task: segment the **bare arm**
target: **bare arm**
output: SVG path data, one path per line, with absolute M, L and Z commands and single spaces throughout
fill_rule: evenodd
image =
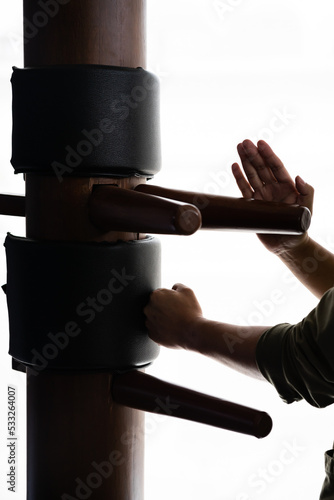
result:
M 203 354 L 249 376 L 265 380 L 258 368 L 256 361 L 256 347 L 258 339 L 269 327 L 261 326 L 249 326 L 245 327 L 212 321 L 203 317 L 201 308 L 192 290 L 178 283 L 172 290 L 159 289 L 152 293 L 150 301 L 144 310 L 147 319 L 146 324 L 151 338 L 157 343 L 170 348 L 182 348 Z
M 193 337 L 192 342 L 189 342 L 186 348 L 209 357 L 235 370 L 250 376 L 264 380 L 256 362 L 256 346 L 260 336 L 270 327 L 260 326 L 250 326 L 244 327 L 236 325 L 212 321 L 205 318 L 200 318 L 192 324 Z
M 308 236 L 300 245 L 288 249 L 283 249 L 275 252 L 284 264 L 289 268 L 302 284 L 310 290 L 316 297 L 321 298 L 325 292 L 334 286 L 334 255 Z

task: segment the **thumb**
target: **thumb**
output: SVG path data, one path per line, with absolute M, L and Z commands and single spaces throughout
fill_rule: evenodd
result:
M 297 189 L 300 194 L 298 198 L 299 203 L 302 205 L 307 207 L 312 212 L 313 205 L 314 189 L 311 185 L 307 184 L 300 176 L 297 176 L 295 180 Z
M 189 288 L 184 285 L 180 283 L 177 283 L 173 285 L 172 290 L 179 291 Z

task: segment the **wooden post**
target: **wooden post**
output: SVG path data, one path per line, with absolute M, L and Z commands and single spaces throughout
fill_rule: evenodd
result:
M 76 498 L 93 498 L 97 500 L 143 500 L 143 439 L 144 413 L 112 403 L 110 390 L 112 377 L 111 373 L 55 373 L 45 370 L 36 376 L 27 368 L 27 478 L 28 500 L 54 500 Z M 39 27 L 36 34 L 26 39 L 24 57 L 25 67 L 74 64 L 97 64 L 145 68 L 146 54 L 145 15 L 145 0 L 61 0 L 43 3 L 54 9 L 44 26 Z M 120 238 L 127 240 L 138 237 L 132 233 L 116 232 L 102 233 L 90 222 L 86 207 L 93 185 L 106 182 L 105 178 L 65 178 L 61 184 L 55 177 L 26 174 L 26 206 L 27 236 L 35 239 L 85 241 L 116 240 Z M 39 0 L 24 0 L 24 17 L 30 22 L 40 19 L 40 26 L 48 14 L 37 16 L 42 10 Z M 133 178 L 113 181 L 121 187 L 128 188 L 135 186 L 139 181 Z

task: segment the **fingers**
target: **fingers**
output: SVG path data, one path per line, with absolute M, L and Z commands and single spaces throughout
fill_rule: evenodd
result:
M 244 171 L 251 187 L 252 187 L 254 191 L 263 189 L 264 180 L 262 180 L 256 167 L 257 160 L 256 162 L 257 157 L 261 158 L 256 148 L 251 141 L 245 141 L 242 143 L 237 145 L 237 150 L 239 155 L 243 166 Z
M 299 176 L 297 176 L 295 180 L 296 182 L 296 187 L 299 193 L 300 193 L 298 201 L 301 205 L 305 206 L 310 209 L 311 213 L 312 213 L 313 204 L 314 192 L 314 188 L 308 184 Z
M 261 157 L 260 151 L 250 140 L 246 140 L 242 142 L 244 143 L 238 145 L 238 151 L 241 156 L 243 162 L 243 166 L 246 174 L 251 184 L 254 189 L 261 190 L 264 184 L 271 184 L 277 182 L 275 177 L 272 171 L 268 166 L 266 162 L 262 156 Z
M 164 288 L 158 288 L 153 291 L 150 296 L 150 298 L 148 303 L 144 309 L 144 314 L 148 316 L 152 309 L 159 305 L 160 301 L 165 297 L 165 298 L 174 291 L 180 292 L 185 291 L 191 289 L 180 283 L 176 283 L 172 288 L 172 290 Z
M 190 288 L 180 283 L 177 283 L 173 285 L 172 290 L 178 291 L 178 292 L 186 290 L 190 290 Z
M 193 291 L 189 288 L 182 284 L 176 283 L 172 289 L 158 289 L 152 292 L 149 303 L 144 309 L 144 313 L 146 317 L 145 325 L 151 339 L 163 346 L 174 348 L 186 347 L 190 328 L 195 319 L 203 315 Z
M 240 167 L 236 162 L 232 166 L 232 172 L 239 188 L 244 198 L 252 198 L 254 193 L 250 185 L 244 176 Z
M 258 143 L 258 150 L 263 160 L 267 166 L 271 171 L 275 178 L 279 182 L 293 182 L 293 181 L 290 175 L 282 162 L 265 141 L 261 140 Z
M 300 176 L 297 176 L 295 180 L 296 182 L 296 186 L 299 192 L 302 196 L 306 196 L 310 194 L 314 191 L 312 187 L 305 182 Z
M 156 304 L 159 303 L 162 293 L 163 295 L 166 291 L 169 292 L 171 291 L 161 288 L 157 288 L 159 289 L 156 289 L 150 294 L 149 301 L 145 307 L 144 309 L 144 313 L 147 317 L 149 315 L 151 311 L 155 308 Z
M 237 149 L 240 157 L 247 177 L 254 190 L 260 190 L 263 186 L 263 184 L 268 184 L 276 182 L 288 182 L 293 183 L 292 179 L 282 162 L 266 142 L 262 140 L 258 141 L 257 148 L 250 140 L 246 140 L 238 145 Z

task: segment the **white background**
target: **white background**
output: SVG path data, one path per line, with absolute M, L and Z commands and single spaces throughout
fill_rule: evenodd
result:
M 245 138 L 266 139 L 282 159 L 293 176 L 299 174 L 316 188 L 315 208 L 310 235 L 334 251 L 334 228 L 332 224 L 334 167 L 332 159 L 334 97 L 334 38 L 333 27 L 334 7 L 332 1 L 260 0 L 148 0 L 148 69 L 159 75 L 161 82 L 161 108 L 163 167 L 154 182 L 158 184 L 231 196 L 240 196 L 230 172 L 231 163 L 237 160 L 236 144 Z M 301 498 L 311 500 L 318 498 L 323 478 L 323 452 L 332 446 L 334 435 L 333 408 L 315 409 L 303 402 L 291 405 L 284 404 L 270 385 L 246 378 L 212 361 L 191 353 L 162 349 L 161 355 L 147 372 L 167 380 L 226 399 L 267 411 L 274 420 L 273 432 L 262 440 L 179 420 L 147 415 L 145 500 L 189 499 L 234 500 L 273 500 Z M 163 252 L 163 286 L 170 287 L 176 282 L 182 282 L 194 288 L 207 317 L 231 323 L 272 325 L 281 322 L 298 322 L 318 301 L 294 281 L 279 261 L 262 247 L 255 235 L 227 232 L 203 232 L 187 238 L 167 236 L 161 237 Z M 25 376 L 10 370 L 8 351 L 8 327 L 5 295 L 0 298 L 1 329 L 0 342 L 0 496 L 4 499 L 25 499 Z M 1 108 L 0 189 L 2 193 L 25 193 L 22 176 L 15 176 L 10 164 L 11 148 L 11 99 L 10 78 L 12 65 L 22 66 L 22 23 L 21 0 L 0 3 L 0 104 Z M 15 384 L 18 393 L 19 439 L 18 493 L 8 493 L 6 488 L 7 454 L 6 446 L 7 386 Z M 0 240 L 4 240 L 7 231 L 24 236 L 24 221 L 0 215 Z M 6 282 L 6 265 L 3 248 L 0 252 L 0 284 Z M 280 304 L 273 304 L 272 298 L 279 289 L 281 299 Z M 284 121 L 272 120 L 280 114 L 285 115 Z

